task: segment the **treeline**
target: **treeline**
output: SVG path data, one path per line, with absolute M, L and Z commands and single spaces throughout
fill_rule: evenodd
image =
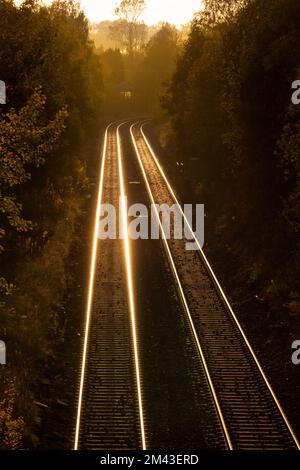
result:
M 176 162 L 183 162 L 186 192 L 183 197 L 188 203 L 193 191 L 196 200 L 206 204 L 206 250 L 210 252 L 232 299 L 250 327 L 260 336 L 262 348 L 272 345 L 283 355 L 276 359 L 280 365 L 289 363 L 291 342 L 299 329 L 300 289 L 299 237 L 300 223 L 300 107 L 291 103 L 293 81 L 300 78 L 300 4 L 298 0 L 267 0 L 223 1 L 205 0 L 205 9 L 194 21 L 191 33 L 178 62 L 176 70 L 163 103 L 170 117 L 169 153 Z M 270 330 L 263 329 L 264 324 L 269 325 Z
M 136 39 L 136 47 L 130 51 L 123 50 L 122 46 L 106 49 L 98 48 L 97 52 L 103 65 L 103 71 L 105 95 L 105 110 L 112 117 L 127 117 L 131 115 L 149 115 L 161 118 L 162 112 L 160 101 L 165 92 L 165 85 L 175 71 L 176 59 L 183 42 L 183 35 L 173 26 L 167 23 L 162 23 L 148 40 L 143 41 Z M 118 23 L 115 23 L 115 33 L 117 36 Z M 122 38 L 122 29 L 119 33 Z
M 39 445 L 34 430 L 40 420 L 37 403 L 42 385 L 48 383 L 47 370 L 54 364 L 68 324 L 72 319 L 72 312 L 66 312 L 67 293 L 74 292 L 74 264 L 76 260 L 72 259 L 72 250 L 82 234 L 81 224 L 89 189 L 86 166 L 95 153 L 103 100 L 102 66 L 90 40 L 87 21 L 77 4 L 68 0 L 56 0 L 48 8 L 36 0 L 25 0 L 19 8 L 10 0 L 0 0 L 0 79 L 6 83 L 7 103 L 0 108 L 0 316 L 0 339 L 5 341 L 7 349 L 7 365 L 0 368 L 0 449 Z
M 141 18 L 148 3 L 144 0 L 121 0 L 116 4 L 115 13 L 116 20 L 103 22 L 93 26 L 90 33 L 95 43 L 97 51 L 103 64 L 103 71 L 105 95 L 105 107 L 107 114 L 113 117 L 143 116 L 150 115 L 157 118 L 162 118 L 161 98 L 165 92 L 166 83 L 170 80 L 175 70 L 177 56 L 190 29 L 189 25 L 183 26 L 179 29 L 172 25 L 162 22 L 150 27 L 143 22 Z

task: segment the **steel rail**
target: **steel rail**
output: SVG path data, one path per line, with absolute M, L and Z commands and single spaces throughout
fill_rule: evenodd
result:
M 159 224 L 164 244 L 172 269 L 180 294 L 184 309 L 186 311 L 189 322 L 195 343 L 200 356 L 205 373 L 216 409 L 219 420 L 228 449 L 233 450 L 233 448 L 230 437 L 219 402 L 209 371 L 195 326 L 192 317 L 177 270 L 167 240 L 159 215 L 151 189 L 139 151 L 133 133 L 133 128 L 138 124 L 134 124 L 130 127 L 130 131 L 133 144 L 139 163 L 147 189 L 148 194 L 155 210 L 156 217 Z
M 298 450 L 300 450 L 300 443 L 286 415 L 283 410 L 282 406 L 277 398 L 269 381 L 265 374 L 263 369 L 245 333 L 232 308 L 229 301 L 216 276 L 195 234 L 176 196 L 174 191 L 169 182 L 144 132 L 145 121 L 140 126 L 140 132 L 149 150 L 158 169 L 166 184 L 173 199 L 179 208 L 186 224 L 189 229 L 190 233 L 198 247 L 200 255 L 216 287 L 221 298 L 225 304 L 245 343 L 262 377 L 289 431 Z

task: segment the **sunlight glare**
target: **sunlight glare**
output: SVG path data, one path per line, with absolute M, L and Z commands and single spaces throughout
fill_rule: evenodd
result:
M 194 13 L 202 9 L 202 0 L 146 0 L 147 7 L 142 18 L 147 24 L 151 25 L 160 22 L 169 22 L 178 26 L 182 25 L 192 20 Z M 90 21 L 95 23 L 107 20 L 115 20 L 114 10 L 119 1 L 115 0 L 81 0 L 80 3 L 87 16 Z M 52 0 L 44 0 L 44 3 L 50 4 Z M 17 4 L 21 4 L 21 0 L 14 0 Z

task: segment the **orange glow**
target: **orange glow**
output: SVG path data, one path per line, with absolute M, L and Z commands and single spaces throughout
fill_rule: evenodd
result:
M 133 135 L 133 127 L 136 125 L 132 125 L 130 130 L 133 143 L 140 166 L 146 185 L 148 193 L 154 208 L 161 231 L 163 240 L 173 272 L 180 294 L 192 331 L 201 360 L 203 364 L 213 398 L 226 440 L 229 450 L 233 449 L 230 437 L 226 425 L 219 403 L 210 375 L 202 349 L 187 302 L 180 280 L 166 237 L 159 215 L 158 211 L 143 164 L 142 160 Z
M 132 270 L 130 244 L 128 230 L 128 223 L 127 208 L 122 161 L 122 154 L 119 130 L 123 123 L 117 129 L 118 155 L 119 170 L 120 190 L 123 232 L 124 236 L 124 244 L 128 291 L 130 312 L 131 316 L 132 334 L 133 339 L 134 353 L 136 376 L 138 396 L 138 400 L 142 443 L 143 450 L 146 450 L 146 443 L 144 426 L 143 411 L 142 396 L 141 387 L 140 370 L 137 338 L 136 315 L 135 309 L 134 294 Z
M 92 249 L 91 264 L 89 280 L 88 296 L 86 310 L 86 315 L 85 332 L 83 353 L 82 360 L 79 397 L 78 402 L 76 426 L 74 450 L 78 450 L 79 437 L 81 416 L 84 381 L 85 378 L 86 362 L 90 322 L 91 316 L 94 286 L 95 271 L 98 247 L 98 235 L 101 205 L 103 189 L 103 185 L 105 165 L 107 145 L 107 139 L 108 131 L 112 124 L 111 124 L 106 128 L 103 150 L 102 161 L 100 173 L 98 196 L 94 225 L 93 244 Z
M 143 130 L 145 123 L 141 127 L 141 132 L 145 142 L 156 164 L 156 165 L 165 181 L 168 188 L 177 205 L 178 205 L 186 223 L 198 247 L 202 257 L 219 291 L 231 314 L 233 319 L 237 326 L 253 358 L 274 400 L 283 418 L 288 429 L 291 434 L 299 451 L 300 449 L 300 444 L 284 412 L 257 358 L 250 344 L 248 339 L 243 330 L 219 282 L 195 235 L 188 221 L 168 180 L 145 134 Z

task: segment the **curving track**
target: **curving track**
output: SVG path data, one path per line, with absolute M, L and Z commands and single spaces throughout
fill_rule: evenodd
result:
M 151 446 L 151 428 L 155 425 L 144 397 L 151 396 L 152 383 L 147 382 L 149 364 L 142 360 L 139 338 L 142 338 L 143 317 L 136 308 L 131 243 L 127 235 L 127 216 L 124 196 L 127 196 L 125 157 L 123 153 L 120 129 L 123 125 L 112 124 L 106 129 L 99 184 L 98 198 L 95 222 L 80 381 L 74 449 L 117 450 L 145 449 Z M 199 404 L 199 416 L 195 413 L 196 429 L 199 433 L 209 436 L 210 448 L 252 450 L 299 449 L 299 444 L 277 399 L 202 250 L 191 252 L 185 251 L 185 240 L 166 240 L 161 226 L 162 241 L 161 246 L 177 291 L 177 300 L 185 326 L 180 334 L 184 334 L 189 344 L 190 365 L 186 366 L 194 381 L 192 395 Z M 126 129 L 127 141 L 130 136 L 144 185 L 140 190 L 146 192 L 149 202 L 159 204 L 179 204 L 158 160 L 143 131 L 143 123 L 136 123 Z M 100 209 L 102 203 L 109 203 L 118 208 L 121 195 L 121 222 L 125 235 L 124 240 L 98 240 Z M 199 434 L 199 442 L 205 442 Z
M 164 243 L 174 274 L 174 278 L 187 315 L 192 326 L 194 337 L 211 387 L 229 449 L 253 450 L 299 449 L 299 443 L 266 377 L 203 252 L 199 247 L 199 251 L 185 251 L 185 240 L 176 240 L 172 237 Z M 160 164 L 143 131 L 144 124 L 131 125 L 131 137 L 150 197 L 157 204 L 179 204 L 175 194 L 168 181 Z
M 75 449 L 96 450 L 112 450 L 145 448 L 145 442 L 140 392 L 139 371 L 136 342 L 136 326 L 134 322 L 134 306 L 131 296 L 130 254 L 128 248 L 127 240 L 98 240 L 98 234 L 101 203 L 110 204 L 119 209 L 119 197 L 123 195 L 122 155 L 119 139 L 119 126 L 109 126 L 106 130 L 100 178 L 97 208 L 95 219 L 94 236 L 86 320 L 84 345 L 76 426 Z M 126 230 L 126 217 L 122 222 Z

